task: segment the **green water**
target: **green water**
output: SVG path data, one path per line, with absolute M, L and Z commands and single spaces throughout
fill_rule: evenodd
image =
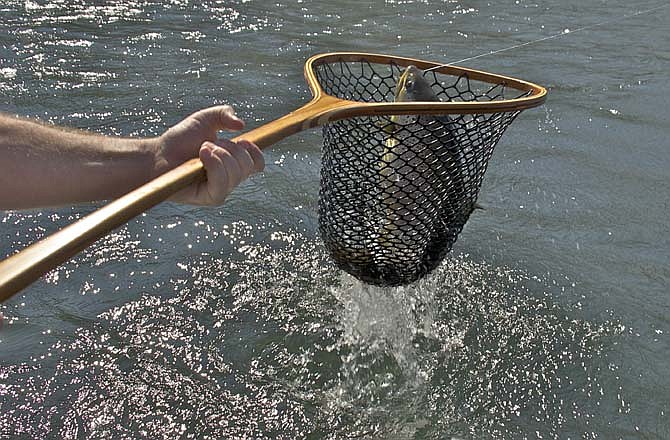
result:
M 321 136 L 318 130 L 291 137 L 266 152 L 267 171 L 247 182 L 220 209 L 163 204 L 119 229 L 1 306 L 4 319 L 0 334 L 0 437 L 14 438 L 531 439 L 664 439 L 670 437 L 669 249 L 670 163 L 666 98 L 670 53 L 666 43 L 670 7 L 467 62 L 467 66 L 537 82 L 551 89 L 545 106 L 522 113 L 502 138 L 491 161 L 478 201 L 487 209 L 474 213 L 447 260 L 430 277 L 403 289 L 370 288 L 334 269 L 316 232 Z M 0 111 L 114 135 L 155 136 L 194 110 L 218 103 L 230 103 L 253 128 L 300 106 L 310 97 L 301 74 L 304 61 L 315 53 L 349 50 L 389 53 L 439 61 L 458 60 L 630 15 L 663 2 L 566 2 L 306 1 L 266 3 L 258 1 L 159 2 L 7 1 L 0 4 Z M 95 209 L 88 205 L 56 209 L 0 213 L 1 256 L 8 255 Z

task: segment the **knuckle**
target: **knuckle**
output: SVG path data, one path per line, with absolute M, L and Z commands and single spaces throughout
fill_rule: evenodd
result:
M 226 158 L 224 157 L 230 156 L 230 152 L 226 146 L 217 145 L 214 150 L 214 153 L 221 158 Z
M 255 162 L 256 163 L 258 172 L 263 171 L 265 167 L 265 160 L 264 156 L 261 155 Z
M 234 116 L 235 112 L 232 106 L 228 105 L 223 105 L 219 107 L 219 115 L 222 120 L 227 120 Z

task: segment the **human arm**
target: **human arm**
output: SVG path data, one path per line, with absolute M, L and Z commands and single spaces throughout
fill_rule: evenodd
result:
M 256 146 L 246 141 L 236 143 L 226 140 L 217 140 L 217 132 L 222 129 L 239 130 L 245 126 L 229 106 L 216 106 L 196 112 L 156 138 L 138 139 L 103 136 L 80 131 L 68 130 L 0 114 L 0 209 L 19 209 L 59 205 L 115 198 L 122 195 L 193 157 L 200 156 L 208 176 L 207 181 L 191 185 L 175 195 L 173 199 L 180 202 L 204 205 L 220 204 L 235 186 L 251 174 L 262 170 L 264 166 L 262 154 Z

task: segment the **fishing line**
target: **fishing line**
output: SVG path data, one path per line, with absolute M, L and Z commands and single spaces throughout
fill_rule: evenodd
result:
M 460 60 L 447 63 L 423 70 L 425 72 L 460 63 L 503 52 L 549 40 L 597 27 L 616 22 L 626 19 L 653 12 L 669 6 L 669 3 L 656 7 L 628 14 L 615 18 L 590 25 L 583 26 L 574 30 L 566 29 L 562 32 L 527 42 L 492 51 L 474 56 L 465 58 Z

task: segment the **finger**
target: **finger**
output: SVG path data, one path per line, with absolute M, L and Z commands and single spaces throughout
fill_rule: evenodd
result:
M 212 143 L 206 142 L 202 146 L 199 152 L 199 156 L 207 173 L 207 181 L 203 186 L 207 193 L 208 200 L 204 204 L 219 204 L 223 202 L 234 186 L 230 180 L 226 167 L 224 163 L 219 156 L 213 153 L 218 147 Z
M 220 147 L 228 151 L 230 154 L 238 163 L 242 180 L 246 178 L 257 171 L 258 166 L 255 161 L 249 150 L 251 144 L 248 142 L 234 142 L 222 139 L 216 142 Z
M 225 129 L 235 131 L 243 129 L 245 125 L 244 121 L 237 117 L 233 108 L 228 105 L 220 105 L 201 110 L 195 113 L 193 116 L 216 131 Z
M 261 150 L 258 146 L 251 142 L 246 140 L 241 140 L 237 142 L 244 147 L 250 156 L 254 164 L 253 168 L 253 172 L 261 172 L 265 167 L 265 161 L 264 156 Z
M 243 164 L 234 156 L 239 154 L 242 147 L 225 140 L 224 148 L 211 144 L 208 145 L 212 159 L 203 163 L 207 172 L 207 191 L 211 199 L 211 204 L 221 204 L 225 199 L 249 174 L 249 170 L 251 166 L 251 158 L 248 164 Z
M 262 170 L 264 166 L 264 161 L 260 149 L 249 141 L 235 142 L 225 139 L 220 139 L 216 143 L 206 142 L 201 147 L 200 156 L 207 173 L 206 191 L 209 199 L 207 204 L 221 204 L 234 189 L 239 184 L 253 173 Z
M 219 146 L 213 150 L 213 154 L 218 157 L 225 167 L 228 174 L 228 183 L 231 185 L 230 190 L 231 190 L 245 179 L 250 174 L 252 165 L 250 157 L 243 148 L 235 143 L 225 140 L 219 142 L 223 146 Z M 244 157 L 246 154 L 247 158 Z

